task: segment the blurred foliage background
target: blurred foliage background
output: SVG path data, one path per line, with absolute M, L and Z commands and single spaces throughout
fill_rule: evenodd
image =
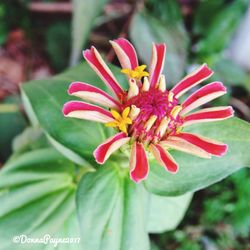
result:
M 248 0 L 140 0 L 136 1 L 120 0 L 33 1 L 29 0 L 9 0 L 0 2 L 0 167 L 4 163 L 11 153 L 15 141 L 15 137 L 28 126 L 27 118 L 23 110 L 19 95 L 19 85 L 28 80 L 47 78 L 77 63 L 82 60 L 81 51 L 90 45 L 95 45 L 106 57 L 109 62 L 117 64 L 114 53 L 109 44 L 109 40 L 119 37 L 126 37 L 136 46 L 141 62 L 147 61 L 150 56 L 152 42 L 165 42 L 167 46 L 167 54 L 165 72 L 169 85 L 173 85 L 198 64 L 205 62 L 216 72 L 212 79 L 222 81 L 228 88 L 230 94 L 216 102 L 217 106 L 231 104 L 240 118 L 250 121 L 250 29 L 250 5 Z M 245 168 L 227 179 L 206 189 L 196 193 L 184 220 L 176 231 L 151 236 L 152 242 L 152 249 L 180 249 L 184 250 L 207 249 L 250 249 L 250 176 Z

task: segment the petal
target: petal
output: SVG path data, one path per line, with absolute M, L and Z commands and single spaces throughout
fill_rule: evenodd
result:
M 172 173 L 176 173 L 178 169 L 178 165 L 170 154 L 159 144 L 153 145 L 155 144 L 151 144 L 150 146 L 150 150 L 151 150 L 154 156 L 160 165 L 161 165 L 168 171 Z
M 131 137 L 127 137 L 125 133 L 121 132 L 108 139 L 107 140 L 96 148 L 93 154 L 97 163 L 102 164 L 110 157 L 110 155 L 118 149 L 125 144 L 129 142 L 130 138 Z
M 123 89 L 121 87 L 115 77 L 111 71 L 105 63 L 98 51 L 92 46 L 91 49 L 86 50 L 82 53 L 84 57 L 93 69 L 98 75 L 107 85 L 114 93 L 118 98 L 119 100 L 123 97 L 124 93 Z
M 202 149 L 178 137 L 172 136 L 165 140 L 160 142 L 160 144 L 164 147 L 170 148 L 190 154 L 203 158 L 211 158 L 211 154 L 208 153 Z
M 109 122 L 105 124 L 105 126 L 110 127 L 115 127 L 119 126 L 119 123 L 116 121 L 111 121 L 113 122 Z
M 211 122 L 215 121 L 222 120 L 229 118 L 233 116 L 234 112 L 231 106 L 227 106 L 229 107 L 215 107 L 202 109 L 196 112 L 190 114 L 185 117 L 184 116 L 184 121 L 183 126 L 188 126 L 192 124 L 206 122 Z
M 137 183 L 147 178 L 147 177 L 149 170 L 149 166 L 147 156 L 142 143 L 135 142 L 134 143 L 132 146 L 130 160 L 130 175 L 131 179 Z
M 128 116 L 130 111 L 130 107 L 127 107 L 123 110 L 122 115 L 123 119 L 126 119 Z
M 123 132 L 127 134 L 127 125 L 123 123 L 122 123 L 120 124 L 119 125 L 119 129 Z
M 201 82 L 210 77 L 213 73 L 213 72 L 211 69 L 210 70 L 206 64 L 204 64 L 196 70 L 190 74 L 188 75 L 178 83 L 172 88 L 171 92 L 173 92 L 176 97 L 177 98 L 184 94 L 186 92 L 193 87 L 197 85 Z
M 204 104 L 216 98 L 225 94 L 226 93 L 226 89 L 222 83 L 218 82 L 214 82 L 209 84 L 208 84 L 201 88 L 196 91 L 191 95 L 183 102 L 182 107 L 183 108 L 180 114 L 183 115 Z
M 110 122 L 114 120 L 110 112 L 104 109 L 94 105 L 83 102 L 77 101 L 72 101 L 65 103 L 63 107 L 63 112 L 64 116 L 68 117 L 72 117 L 82 119 L 90 120 L 99 122 L 104 123 Z
M 123 120 L 122 119 L 121 115 L 120 114 L 120 113 L 115 110 L 111 110 L 111 113 L 114 118 L 119 121 Z
M 137 56 L 135 49 L 131 43 L 127 40 L 123 38 L 119 38 L 119 39 L 111 41 L 110 42 L 115 51 L 116 54 L 122 67 L 123 68 L 130 69 L 134 70 L 138 65 L 138 61 Z
M 152 50 L 152 54 L 151 59 L 149 73 L 149 80 L 152 87 L 155 87 L 158 82 L 164 66 L 165 55 L 166 51 L 166 45 L 164 44 L 153 44 Z
M 107 107 L 116 109 L 120 110 L 121 106 L 117 101 L 112 98 L 112 97 L 102 90 L 98 88 L 88 84 L 80 82 L 74 82 L 69 86 L 68 93 L 71 95 L 76 96 L 85 100 L 93 102 Z
M 227 151 L 228 147 L 227 145 L 208 138 L 196 135 L 189 133 L 181 133 L 175 136 L 175 137 L 179 138 L 198 147 L 202 149 L 208 153 L 216 156 L 220 156 L 224 155 Z

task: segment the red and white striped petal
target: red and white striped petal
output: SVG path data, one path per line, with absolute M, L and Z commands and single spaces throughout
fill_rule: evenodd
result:
M 71 95 L 76 96 L 85 100 L 98 104 L 102 105 L 106 107 L 120 110 L 121 104 L 112 98 L 112 97 L 102 90 L 98 88 L 88 84 L 80 82 L 74 82 L 69 86 L 68 93 Z
M 165 57 L 166 49 L 166 45 L 164 44 L 155 44 L 153 43 L 151 60 L 150 64 L 149 73 L 149 77 L 150 85 L 153 87 L 155 87 L 158 82 L 164 66 Z
M 147 178 L 149 170 L 149 165 L 147 157 L 143 144 L 137 142 L 133 142 L 135 143 L 132 145 L 130 160 L 130 176 L 133 181 L 137 183 Z
M 208 153 L 212 155 L 219 156 L 223 156 L 227 151 L 228 147 L 227 145 L 217 141 L 201 136 L 196 135 L 189 133 L 181 133 L 179 134 L 174 136 L 174 137 L 182 139 L 182 140 L 192 144 L 202 149 Z
M 202 109 L 196 112 L 190 114 L 185 117 L 184 116 L 184 121 L 183 126 L 189 126 L 189 125 L 197 123 L 210 122 L 227 119 L 233 116 L 234 112 L 231 106 L 226 106 L 228 107 L 218 107 L 208 108 Z
M 161 165 L 168 171 L 172 173 L 176 173 L 178 169 L 178 165 L 170 154 L 159 144 L 153 145 L 155 144 L 151 144 L 150 147 L 150 149 L 156 159 L 160 165 Z
M 172 136 L 170 137 L 167 138 L 169 139 L 160 142 L 160 144 L 164 147 L 170 148 L 173 149 L 187 153 L 193 155 L 203 158 L 211 158 L 211 154 L 200 148 L 178 137 Z
M 225 94 L 226 93 L 226 89 L 224 85 L 220 82 L 214 82 L 209 84 L 208 84 L 201 88 L 196 91 L 185 100 L 182 104 L 182 112 L 181 110 L 180 114 L 183 115 L 206 103 L 216 98 Z
M 123 97 L 124 93 L 123 89 L 121 87 L 113 74 L 106 64 L 97 50 L 92 46 L 91 49 L 86 50 L 82 53 L 84 57 L 93 69 L 98 75 L 110 88 L 118 98 L 119 100 Z
M 173 92 L 176 97 L 177 98 L 178 98 L 190 89 L 211 76 L 213 73 L 213 72 L 211 69 L 210 70 L 206 64 L 204 64 L 196 70 L 190 74 L 188 75 L 178 83 L 172 88 L 171 92 Z
M 63 112 L 64 116 L 68 117 L 72 117 L 76 118 L 83 119 L 105 123 L 113 121 L 114 119 L 111 113 L 108 111 L 100 107 L 94 105 L 79 101 L 71 101 L 66 103 L 65 103 L 63 107 Z
M 124 132 L 121 132 L 108 139 L 103 143 L 98 146 L 95 150 L 93 154 L 97 163 L 102 164 L 104 164 L 106 160 L 110 157 L 111 154 L 120 148 L 120 147 L 129 142 L 130 138 L 129 136 L 128 138 Z
M 119 39 L 111 41 L 110 42 L 115 51 L 116 54 L 122 67 L 121 68 L 134 70 L 138 65 L 138 60 L 137 55 L 135 49 L 131 43 L 127 40 L 123 38 L 119 38 Z

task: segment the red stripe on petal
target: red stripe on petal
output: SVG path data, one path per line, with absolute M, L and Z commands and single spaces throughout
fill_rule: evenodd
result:
M 184 94 L 187 91 L 193 87 L 197 85 L 201 82 L 210 77 L 213 73 L 214 72 L 210 69 L 208 67 L 206 64 L 203 64 L 203 65 L 193 72 L 185 77 L 185 78 L 178 83 L 172 88 L 171 92 L 173 92 L 176 97 L 177 98 Z
M 176 173 L 178 169 L 178 164 L 176 163 L 172 157 L 161 145 L 157 144 L 156 145 L 152 144 L 151 143 L 150 148 L 151 150 L 159 164 L 163 166 L 166 170 L 172 173 Z
M 62 110 L 64 115 L 66 116 L 89 120 L 96 121 L 104 123 L 108 122 L 113 121 L 113 117 L 111 113 L 108 111 L 104 109 L 94 105 L 83 102 L 77 101 L 71 101 L 66 103 L 65 103 Z
M 98 88 L 88 84 L 80 82 L 74 82 L 69 86 L 68 93 L 71 95 L 73 95 L 81 98 L 85 100 L 91 101 L 96 103 L 99 104 L 112 108 L 120 109 L 121 108 L 121 104 L 105 92 L 102 90 Z
M 215 82 L 208 84 L 203 87 L 199 89 L 187 98 L 182 104 L 182 108 L 181 114 L 185 114 L 198 107 L 226 93 L 226 89 L 224 85 L 220 82 Z
M 211 154 L 216 156 L 220 156 L 224 155 L 227 151 L 228 147 L 226 144 L 223 144 L 214 140 L 200 136 L 195 135 L 190 133 L 179 133 L 181 134 L 175 135 L 175 137 L 180 138 L 202 149 Z
M 153 44 L 153 47 L 151 60 L 149 72 L 149 80 L 152 87 L 155 87 L 158 82 L 164 66 L 165 55 L 166 51 L 166 45 L 164 44 Z
M 164 147 L 170 148 L 190 154 L 203 158 L 211 158 L 211 154 L 210 154 L 204 150 L 182 139 L 178 137 L 172 136 L 171 136 L 166 139 L 168 140 L 161 141 L 160 144 Z
M 131 43 L 127 40 L 123 38 L 119 38 L 119 39 L 111 41 L 111 43 L 113 46 L 119 60 L 122 67 L 122 68 L 126 68 L 134 70 L 138 65 L 138 60 L 137 55 L 135 49 Z M 115 45 L 116 43 L 116 47 Z M 124 58 L 125 57 L 127 58 Z
M 231 106 L 227 106 L 229 107 L 219 107 L 202 109 L 196 112 L 192 113 L 184 118 L 184 122 L 183 126 L 187 126 L 195 123 L 208 122 L 220 120 L 223 120 L 229 118 L 233 116 L 234 112 Z
M 130 175 L 131 179 L 137 183 L 147 178 L 147 177 L 149 170 L 149 166 L 147 157 L 146 153 L 142 144 L 137 142 L 133 142 L 135 143 L 132 145 L 130 160 Z
M 106 160 L 110 157 L 111 154 L 117 150 L 122 146 L 127 143 L 130 139 L 130 137 L 127 137 L 125 133 L 121 132 L 108 139 L 103 143 L 96 148 L 93 154 L 97 163 L 102 164 L 104 164 Z
M 91 49 L 86 50 L 82 53 L 84 57 L 93 69 L 99 76 L 110 88 L 118 98 L 120 100 L 121 100 L 124 94 L 124 92 L 123 90 L 108 67 L 105 63 L 96 49 L 92 46 Z

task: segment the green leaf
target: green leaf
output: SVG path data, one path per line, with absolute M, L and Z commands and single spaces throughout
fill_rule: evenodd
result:
M 27 235 L 32 238 L 43 238 L 45 234 L 49 234 L 52 238 L 59 237 L 79 237 L 79 232 L 75 208 L 75 195 L 76 185 L 74 181 L 74 174 L 75 168 L 74 164 L 52 149 L 42 149 L 27 153 L 10 162 L 0 171 L 0 231 L 1 249 L 20 249 L 21 245 L 12 243 L 13 236 Z M 46 247 L 42 244 L 25 244 L 25 249 L 44 249 Z M 67 244 L 67 249 L 75 250 L 80 249 L 80 244 Z M 65 244 L 59 244 L 57 249 L 65 249 Z M 54 249 L 53 245 L 48 244 L 46 248 L 47 249 Z
M 0 104 L 0 157 L 0 161 L 2 160 L 6 160 L 10 154 L 11 152 L 11 145 L 12 141 L 15 137 L 17 135 L 22 132 L 26 125 L 26 121 L 25 121 L 24 117 L 19 110 L 19 108 L 20 98 L 16 97 L 17 96 L 13 96 L 6 99 L 5 98 L 4 104 Z
M 51 63 L 53 67 L 56 71 L 61 71 L 66 67 L 68 66 L 68 59 L 69 61 L 71 43 L 69 38 L 69 34 L 71 30 L 69 21 L 67 22 L 63 21 L 63 22 L 58 21 L 58 22 L 52 24 L 48 29 L 46 33 L 46 47 L 50 60 Z M 57 45 L 60 44 L 60 46 Z
M 193 30 L 194 34 L 198 35 L 202 35 L 207 34 L 207 30 L 213 21 L 215 17 L 219 13 L 223 10 L 224 0 L 210 1 L 212 0 L 202 0 L 204 1 L 200 1 L 198 6 L 196 10 L 194 11 Z
M 198 42 L 196 46 L 197 51 L 200 56 L 208 55 L 214 53 L 218 53 L 227 47 L 228 44 L 240 22 L 243 14 L 247 8 L 248 1 L 244 0 L 239 0 L 234 2 L 227 6 L 214 17 L 213 21 L 210 26 L 206 29 L 206 33 L 205 37 Z
M 149 233 L 162 233 L 166 231 L 174 230 L 179 224 L 183 218 L 187 209 L 189 205 L 193 194 L 192 193 L 188 193 L 183 195 L 174 197 L 166 197 L 150 194 L 149 199 L 149 215 L 147 228 Z
M 227 59 L 224 59 L 220 57 L 217 57 L 209 64 L 214 71 L 215 72 L 210 79 L 210 81 L 222 81 L 226 86 L 233 85 L 231 86 L 238 85 L 242 85 L 244 86 L 249 85 L 245 83 L 247 78 L 247 73 L 238 65 L 232 61 Z
M 37 149 L 46 148 L 50 147 L 49 146 L 49 145 L 46 138 L 42 132 L 40 128 L 31 127 L 27 127 L 22 133 L 15 137 L 15 138 L 13 141 L 12 146 L 14 154 L 19 154 Z
M 89 36 L 90 31 L 93 26 L 94 22 L 96 18 L 99 14 L 104 6 L 108 1 L 109 0 L 73 0 L 73 8 L 72 31 L 72 42 L 71 61 L 70 65 L 75 65 L 78 61 L 80 57 L 82 49 L 84 44 L 87 40 Z
M 174 0 L 162 1 L 153 0 L 149 0 L 145 2 L 145 3 L 147 10 L 151 12 L 149 13 L 158 19 L 159 19 L 163 22 L 167 24 L 167 23 L 171 23 L 172 25 L 176 25 L 178 24 L 183 25 L 183 20 L 180 5 L 178 1 Z
M 189 43 L 187 34 L 183 26 L 179 22 L 175 24 L 171 23 L 166 24 L 162 22 L 150 15 L 144 12 L 136 14 L 133 19 L 130 28 L 130 35 L 134 45 L 140 57 L 144 62 L 149 63 L 150 61 L 152 46 L 152 42 L 163 43 L 163 42 L 167 44 L 167 51 L 164 70 L 164 73 L 169 82 L 173 83 L 179 81 L 183 75 L 186 66 L 187 54 L 187 48 Z
M 211 159 L 203 159 L 173 150 L 171 153 L 179 165 L 179 169 L 178 173 L 174 175 L 167 172 L 160 166 L 155 161 L 151 161 L 150 166 L 151 167 L 148 179 L 146 180 L 145 184 L 148 190 L 153 193 L 167 196 L 178 195 L 188 192 L 199 190 L 219 181 L 224 178 L 243 167 L 250 166 L 250 155 L 245 151 L 250 148 L 250 128 L 249 123 L 243 121 L 237 118 L 233 118 L 225 121 L 208 124 L 191 125 L 189 132 L 196 133 L 228 144 L 229 148 L 228 153 L 224 156 L 220 158 L 214 157 Z
M 62 108 L 65 103 L 70 100 L 76 100 L 76 97 L 71 97 L 67 94 L 67 90 L 70 83 L 74 81 L 82 81 L 96 86 L 108 92 L 104 83 L 102 83 L 86 62 L 53 78 L 48 80 L 44 80 L 32 81 L 22 86 L 22 96 L 26 111 L 28 114 L 30 119 L 35 126 L 40 125 L 47 135 L 51 143 L 63 154 L 75 162 L 82 165 L 88 165 L 95 164 L 92 155 L 95 148 L 109 136 L 114 132 L 110 129 L 106 128 L 103 124 L 71 118 L 65 118 L 62 113 Z M 118 71 L 115 67 L 111 67 L 114 72 Z M 121 84 L 124 82 L 123 78 L 119 80 Z
M 99 249 L 102 250 L 106 249 L 109 250 L 129 250 L 134 249 L 141 250 L 145 250 L 149 249 L 149 242 L 146 230 L 145 207 L 145 193 L 143 188 L 141 185 L 137 185 L 127 178 L 127 172 L 125 169 L 126 176 L 121 175 L 122 170 L 114 166 L 103 166 L 97 170 L 97 172 L 85 174 L 82 179 L 78 188 L 77 197 L 77 209 L 80 222 L 81 234 L 81 243 L 85 250 Z

